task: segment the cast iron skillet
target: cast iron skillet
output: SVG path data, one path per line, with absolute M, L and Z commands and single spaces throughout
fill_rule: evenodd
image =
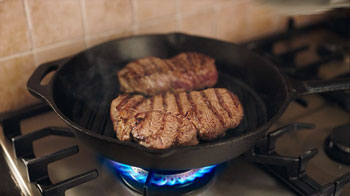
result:
M 291 82 L 273 65 L 259 55 L 230 43 L 217 40 L 177 33 L 172 34 L 146 35 L 119 39 L 105 43 L 80 53 L 65 61 L 52 62 L 39 66 L 35 71 L 27 83 L 28 89 L 32 94 L 46 101 L 67 124 L 72 127 L 76 136 L 87 145 L 93 148 L 108 158 L 122 163 L 140 167 L 165 170 L 178 170 L 203 167 L 223 162 L 238 156 L 252 148 L 257 141 L 262 137 L 270 126 L 282 115 L 290 101 L 299 95 L 345 89 L 350 89 L 350 80 L 319 82 Z M 120 93 L 116 72 L 130 61 L 143 57 L 152 56 L 168 58 L 185 51 L 197 51 L 208 55 L 216 59 L 216 64 L 219 71 L 219 80 L 216 87 L 225 87 L 237 94 L 243 104 L 245 116 L 239 127 L 228 131 L 225 137 L 209 142 L 202 142 L 198 145 L 185 147 L 174 147 L 163 150 L 151 150 L 135 143 L 118 141 L 115 136 L 109 114 L 111 101 Z M 53 70 L 57 70 L 49 83 L 45 85 L 39 84 L 44 76 Z

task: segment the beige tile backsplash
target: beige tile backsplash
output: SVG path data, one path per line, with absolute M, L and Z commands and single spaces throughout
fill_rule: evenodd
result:
M 163 33 L 176 31 L 216 38 L 233 42 L 245 41 L 283 29 L 286 24 L 287 16 L 278 15 L 273 9 L 257 3 L 253 0 L 58 0 L 0 0 L 0 113 L 19 108 L 37 101 L 36 99 L 30 96 L 26 89 L 26 82 L 35 68 L 42 63 L 68 56 L 106 41 L 118 38 L 137 34 L 154 33 Z M 304 25 L 320 19 L 323 15 L 315 15 L 311 16 L 296 16 L 297 24 Z
M 141 23 L 138 28 L 137 34 L 147 34 L 156 32 L 159 33 L 164 33 L 177 31 L 177 29 L 178 23 L 175 15 L 172 16 L 163 18 L 162 18 L 155 21 Z
M 117 30 L 119 29 L 121 31 L 127 29 L 131 29 L 133 19 L 132 8 L 132 4 L 131 0 L 85 0 L 85 10 L 86 16 L 87 34 L 92 35 L 109 31 Z
M 263 36 L 270 33 L 275 32 L 280 28 L 280 24 L 286 24 L 285 21 L 281 21 L 285 17 L 281 16 L 278 16 L 274 13 L 272 8 L 269 8 L 258 6 L 254 3 L 257 6 L 253 6 L 249 5 L 249 9 L 247 9 L 249 14 L 248 16 L 252 16 L 254 15 L 257 17 L 250 17 L 249 23 L 247 25 L 247 31 L 250 32 L 259 32 L 260 35 Z M 251 38 L 253 38 L 255 34 L 250 34 Z M 252 3 L 253 4 L 254 0 Z
M 182 13 L 187 13 L 194 12 L 199 10 L 204 9 L 215 6 L 217 2 L 220 2 L 220 0 L 179 0 L 179 11 Z
M 25 12 L 22 0 L 14 0 L 10 1 L 0 1 L 0 58 L 29 50 L 31 46 L 25 13 Z
M 56 46 L 52 48 L 46 48 L 43 50 L 41 50 L 37 51 L 36 56 L 37 64 L 41 64 L 47 62 L 59 59 L 79 52 L 85 49 L 85 43 L 83 39 L 78 39 L 78 40 L 62 44 L 63 45 Z
M 216 21 L 216 37 L 219 39 L 223 39 L 227 41 L 232 41 L 236 42 L 241 41 L 245 41 L 253 32 L 247 32 L 249 17 L 250 17 L 247 13 L 249 6 L 250 5 L 241 1 L 240 2 L 234 1 L 228 1 L 221 4 Z
M 29 77 L 35 68 L 34 62 L 33 55 L 29 54 L 31 55 L 27 55 L 0 62 L 0 112 L 1 112 L 24 106 L 28 104 L 34 103 L 37 99 L 29 95 L 25 85 Z
M 135 0 L 134 4 L 136 9 L 135 10 L 136 18 L 139 23 L 142 23 L 147 21 L 150 20 L 164 17 L 174 15 L 176 14 L 176 1 L 174 0 Z
M 80 37 L 84 35 L 82 21 L 82 16 L 80 6 L 80 0 L 26 0 L 24 1 L 28 1 L 28 15 L 30 19 L 32 27 L 33 38 L 35 46 L 38 47 L 46 46 L 51 44 Z
M 87 47 L 91 47 L 104 42 L 115 39 L 122 37 L 124 37 L 132 35 L 132 31 L 129 29 L 121 32 L 119 31 L 108 32 L 103 34 L 100 34 L 96 36 L 88 38 L 87 43 Z
M 216 13 L 214 9 L 214 8 L 209 7 L 211 8 L 205 10 L 199 11 L 193 14 L 187 15 L 182 16 L 182 20 L 180 30 L 186 33 L 193 34 L 210 37 L 214 37 L 214 27 L 216 19 L 215 18 Z

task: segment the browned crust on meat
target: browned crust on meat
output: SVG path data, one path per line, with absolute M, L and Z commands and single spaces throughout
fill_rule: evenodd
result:
M 230 110 L 229 111 L 228 107 L 223 100 L 223 99 L 220 93 L 218 93 L 218 91 L 215 87 L 214 90 L 216 96 L 218 100 L 218 102 L 223 109 L 227 112 L 230 118 L 232 118 L 232 114 Z
M 199 122 L 199 124 L 203 124 L 202 123 L 199 113 L 200 115 L 200 112 L 197 107 L 197 106 L 194 102 L 193 100 L 192 93 L 186 92 L 186 97 L 190 104 L 193 111 Z
M 138 108 L 138 106 L 139 106 L 147 100 L 144 96 L 142 99 L 141 99 L 132 106 L 131 109 L 134 110 Z
M 237 96 L 226 89 L 219 88 L 217 89 L 208 89 L 200 91 L 173 93 L 165 93 L 149 97 L 145 97 L 140 95 L 122 95 L 112 101 L 111 112 L 111 116 L 117 136 L 120 140 L 125 141 L 133 140 L 149 148 L 154 148 L 159 149 L 166 148 L 172 145 L 194 145 L 199 143 L 198 138 L 205 140 L 212 140 L 225 134 L 226 129 L 233 128 L 239 125 L 243 117 L 243 108 Z
M 212 58 L 200 53 L 192 52 L 187 52 L 185 53 L 181 53 L 169 59 L 162 59 L 155 57 L 146 57 L 129 63 L 121 70 L 117 74 L 121 87 L 121 91 L 128 93 L 137 92 L 149 95 L 153 95 L 167 91 L 170 89 L 175 92 L 188 91 L 205 88 L 206 87 L 211 87 L 216 84 L 218 74 L 215 65 L 215 60 Z
M 175 98 L 175 99 L 177 106 L 179 114 L 183 116 L 182 104 L 181 106 L 180 101 L 180 99 L 178 94 L 176 93 L 174 94 Z
M 172 63 L 169 62 L 169 60 L 165 60 L 163 61 L 165 65 L 169 68 L 170 71 L 174 71 L 174 67 L 173 67 Z
M 131 96 L 132 95 L 127 95 L 116 107 L 117 111 L 118 110 L 127 103 Z
M 145 115 L 145 116 L 144 118 L 146 122 L 148 118 L 150 113 L 153 109 L 154 105 L 154 98 L 153 97 L 149 100 L 151 100 L 151 107 L 150 105 L 151 110 L 146 112 Z M 143 127 L 144 123 L 142 123 L 141 125 L 141 129 Z
M 208 99 L 206 94 L 202 91 L 200 91 L 200 94 L 204 100 L 204 101 L 209 109 L 213 112 L 211 113 L 214 113 L 216 118 L 220 121 L 222 127 L 225 127 L 225 123 L 222 116 L 220 114 L 213 106 Z
M 229 93 L 236 108 L 238 108 L 240 104 L 240 102 L 237 96 L 232 93 L 229 92 Z
M 166 114 L 167 109 L 167 105 L 165 97 L 165 94 L 161 94 L 163 107 L 163 110 Z M 163 114 L 162 119 L 160 131 L 162 131 L 164 128 L 166 124 L 165 118 L 165 114 L 164 116 Z

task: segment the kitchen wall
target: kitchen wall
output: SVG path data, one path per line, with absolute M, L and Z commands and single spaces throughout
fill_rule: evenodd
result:
M 0 0 L 0 113 L 30 104 L 38 100 L 29 95 L 26 89 L 26 82 L 34 69 L 42 63 L 73 54 L 103 42 L 120 37 L 139 34 L 159 32 L 163 33 L 176 31 L 212 37 L 233 42 L 240 42 L 245 41 L 274 32 L 282 30 L 286 25 L 287 17 L 279 14 L 276 10 L 258 3 L 252 0 Z M 322 15 L 313 15 L 309 16 L 297 16 L 297 25 L 304 25 L 322 18 Z

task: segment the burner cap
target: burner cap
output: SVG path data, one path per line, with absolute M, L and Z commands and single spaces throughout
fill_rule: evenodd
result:
M 350 125 L 346 124 L 335 128 L 334 129 L 330 135 L 326 140 L 325 145 L 325 150 L 328 155 L 333 159 L 339 162 L 346 164 L 350 164 Z
M 108 160 L 107 162 L 112 168 L 116 169 L 120 177 L 126 185 L 135 191 L 141 193 L 146 193 L 152 195 L 175 195 L 184 194 L 190 192 L 206 185 L 214 176 L 216 165 L 214 165 L 196 169 L 176 171 L 151 171 L 137 167 L 131 166 Z

